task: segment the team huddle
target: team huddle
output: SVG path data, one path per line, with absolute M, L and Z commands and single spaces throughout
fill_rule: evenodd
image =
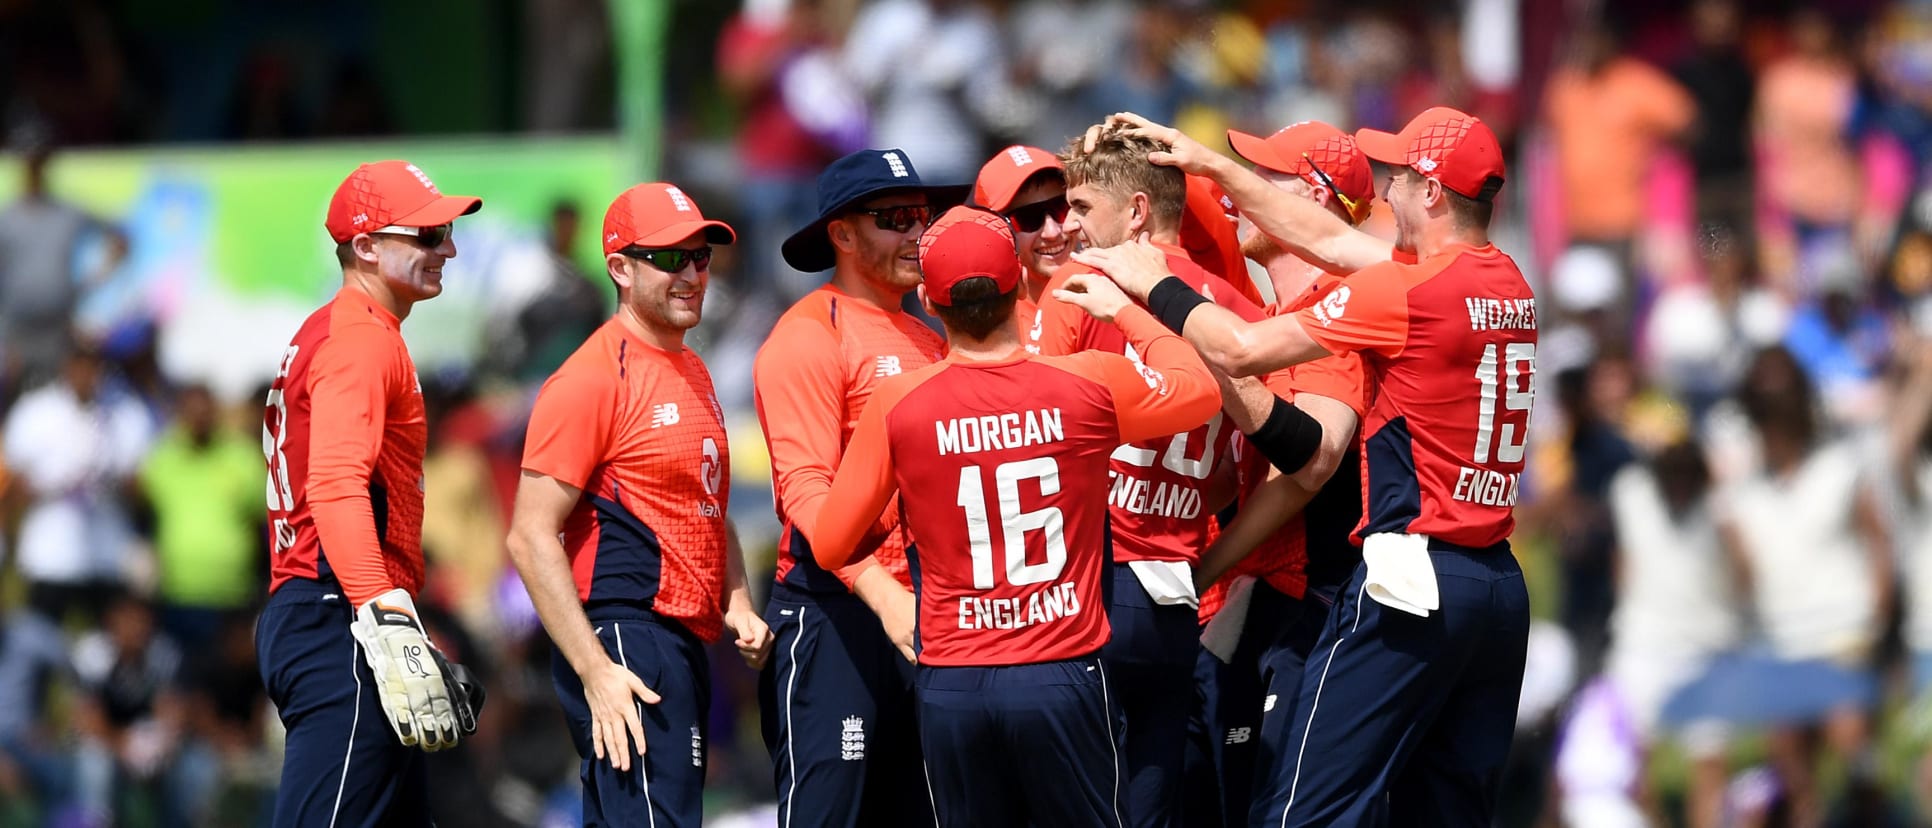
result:
M 927 185 L 903 150 L 859 150 L 819 175 L 819 216 L 783 242 L 787 264 L 832 276 L 782 315 L 756 359 L 754 385 L 782 528 L 775 579 L 762 612 L 754 604 L 728 506 L 730 447 L 709 372 L 684 337 L 700 321 L 714 248 L 737 237 L 671 183 L 638 184 L 617 196 L 605 216 L 601 242 L 619 308 L 541 388 L 530 419 L 507 548 L 556 649 L 552 678 L 582 761 L 584 825 L 699 826 L 711 692 L 705 645 L 728 633 L 759 681 L 780 826 L 1489 825 L 1513 728 L 1529 625 L 1527 593 L 1508 541 L 1535 380 L 1536 302 L 1517 266 L 1487 240 L 1504 166 L 1495 135 L 1474 116 L 1436 107 L 1396 134 L 1301 122 L 1266 137 L 1229 133 L 1242 165 L 1169 128 L 1123 113 L 1058 151 L 1014 145 L 992 157 L 969 188 Z M 275 576 L 257 633 L 262 674 L 288 731 L 276 825 L 428 825 L 424 755 L 474 733 L 485 691 L 434 646 L 418 617 L 425 412 L 400 326 L 413 304 L 438 295 L 456 219 L 482 207 L 478 198 L 443 195 L 415 165 L 389 160 L 360 166 L 336 192 L 327 217 L 345 287 L 306 322 L 286 351 L 264 415 Z M 1395 223 L 1393 243 L 1360 230 L 1379 194 Z M 943 337 L 905 308 L 911 300 L 940 322 Z M 1249 260 L 1267 272 L 1267 296 L 1249 276 Z

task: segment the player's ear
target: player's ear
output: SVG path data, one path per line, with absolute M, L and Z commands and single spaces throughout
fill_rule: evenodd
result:
M 1439 206 L 1446 207 L 1446 195 L 1439 179 L 1431 176 L 1424 179 L 1424 205 L 1432 210 Z
M 827 225 L 827 232 L 830 240 L 835 249 L 849 253 L 857 250 L 858 246 L 857 232 L 847 220 L 842 218 L 834 220 Z
M 936 318 L 938 315 L 935 305 L 930 301 L 926 287 L 923 282 L 916 286 L 918 299 L 921 305 L 927 314 Z
M 1135 191 L 1131 197 L 1129 207 L 1130 212 L 1128 227 L 1128 234 L 1130 238 L 1136 236 L 1142 231 L 1148 229 L 1151 212 L 1151 199 L 1145 192 Z
M 375 239 L 373 235 L 365 234 L 358 234 L 352 238 L 350 243 L 352 252 L 355 259 L 367 265 L 374 266 L 379 262 L 379 257 L 375 250 Z
M 632 277 L 627 264 L 628 258 L 619 253 L 609 253 L 606 258 L 607 272 L 621 293 L 632 286 Z

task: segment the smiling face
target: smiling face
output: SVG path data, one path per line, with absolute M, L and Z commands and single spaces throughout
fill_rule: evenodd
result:
M 1050 279 L 1057 270 L 1071 260 L 1074 238 L 1064 223 L 1047 211 L 1039 226 L 1030 232 L 1022 229 L 1018 223 L 1011 223 L 1016 245 L 1022 264 L 1032 278 L 1043 280 Z M 1064 181 L 1054 176 L 1042 176 L 1030 182 L 1017 193 L 1007 214 L 1025 210 L 1030 206 L 1063 198 L 1067 191 Z
M 375 270 L 398 300 L 409 304 L 438 296 L 442 291 L 443 268 L 446 262 L 458 255 L 453 235 L 449 234 L 434 247 L 425 246 L 418 237 L 396 234 L 381 233 L 369 235 L 375 260 Z
M 709 279 L 708 265 L 702 268 L 688 259 L 676 273 L 665 272 L 646 260 L 614 252 L 607 257 L 613 277 L 619 284 L 620 299 L 646 328 L 675 339 L 701 322 L 703 302 Z M 696 233 L 681 242 L 656 249 L 699 250 L 708 246 L 701 232 Z
M 1077 235 L 1087 246 L 1099 248 L 1113 247 L 1127 241 L 1138 227 L 1133 202 L 1091 182 L 1086 182 L 1073 187 L 1068 191 L 1069 213 L 1066 232 Z M 1145 198 L 1136 193 L 1136 198 Z
M 925 206 L 929 203 L 924 193 L 903 193 L 883 196 L 864 202 L 851 212 L 835 221 L 831 231 L 839 269 L 852 271 L 866 282 L 889 295 L 902 296 L 919 285 L 922 277 L 918 261 L 918 240 L 928 225 L 925 220 L 914 221 L 898 232 L 878 225 L 887 219 L 874 214 L 897 207 Z

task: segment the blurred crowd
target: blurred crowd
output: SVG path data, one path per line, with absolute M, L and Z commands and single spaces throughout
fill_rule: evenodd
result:
M 1007 142 L 1055 148 L 1110 111 L 1133 110 L 1217 144 L 1229 127 L 1265 134 L 1300 119 L 1391 129 L 1430 104 L 1456 105 L 1493 125 L 1511 157 L 1498 238 L 1536 283 L 1544 311 L 1534 446 L 1514 539 L 1538 612 L 1506 815 L 1511 825 L 1904 825 L 1932 820 L 1932 319 L 1932 3 L 1699 1 L 1604 4 L 1495 0 L 1432 4 L 1177 0 L 749 0 L 739 4 L 675 4 L 664 171 L 744 231 L 739 248 L 717 258 L 699 337 L 734 427 L 734 514 L 769 571 L 773 529 L 762 447 L 750 410 L 750 360 L 778 313 L 823 277 L 786 268 L 777 243 L 816 213 L 813 178 L 826 161 L 860 146 L 905 148 L 927 179 L 962 181 Z M 76 327 L 75 310 L 128 246 L 112 220 L 70 206 L 41 176 L 51 144 L 150 139 L 114 129 L 122 92 L 85 79 L 128 77 L 110 32 L 126 22 L 89 2 L 71 6 L 65 35 L 6 53 L 22 64 L 0 84 L 9 121 L 30 110 L 20 195 L 0 210 L 0 539 L 0 825 L 257 825 L 276 776 L 277 736 L 255 671 L 251 627 L 266 573 L 258 428 L 261 396 L 232 400 L 157 367 L 155 322 L 138 316 Z M 536 386 L 609 311 L 612 289 L 573 258 L 570 242 L 599 205 L 556 204 L 534 288 L 503 303 L 473 366 L 422 377 L 432 422 L 424 532 L 433 638 L 482 673 L 491 690 L 482 730 L 464 750 L 433 756 L 434 794 L 450 825 L 573 824 L 575 763 L 547 676 L 548 644 L 501 550 L 528 408 Z M 716 661 L 711 813 L 731 813 L 771 797 L 751 674 L 725 652 Z M 283 116 L 267 70 L 224 140 L 349 133 L 298 125 L 361 122 L 350 133 L 391 130 L 376 94 L 345 115 L 316 102 Z M 525 129 L 594 124 L 602 44 L 583 60 L 535 71 Z M 554 3 L 531 24 L 561 42 L 601 15 L 601 4 Z

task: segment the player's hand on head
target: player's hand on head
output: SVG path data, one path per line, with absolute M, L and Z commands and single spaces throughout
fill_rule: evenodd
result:
M 768 625 L 759 614 L 748 609 L 735 609 L 725 613 L 724 622 L 736 635 L 734 642 L 746 664 L 753 670 L 761 669 L 769 656 L 773 646 L 775 638 Z
M 618 772 L 629 772 L 633 755 L 640 756 L 647 750 L 639 702 L 657 704 L 662 698 L 627 667 L 607 659 L 603 664 L 579 676 L 584 687 L 585 698 L 592 716 L 591 731 L 594 754 L 600 760 L 608 760 Z
M 1106 122 L 1108 126 L 1121 129 L 1127 135 L 1148 138 L 1168 146 L 1170 150 L 1150 152 L 1147 159 L 1156 164 L 1178 167 L 1185 173 L 1196 175 L 1208 175 L 1215 164 L 1224 160 L 1223 156 L 1174 128 L 1156 123 L 1135 113 L 1123 112 L 1109 116 Z
M 1156 247 L 1144 233 L 1140 238 L 1109 248 L 1091 248 L 1075 252 L 1073 256 L 1074 261 L 1101 271 L 1130 296 L 1137 300 L 1144 300 L 1155 285 L 1172 274 L 1167 265 L 1166 254 Z
M 1104 322 L 1112 322 L 1116 315 L 1133 302 L 1107 275 L 1084 273 L 1070 276 L 1063 286 L 1052 293 L 1055 299 L 1077 306 L 1094 318 Z
M 360 606 L 350 628 L 371 671 L 380 702 L 389 723 L 403 745 L 432 752 L 456 746 L 462 735 L 441 666 L 444 662 L 432 646 L 422 626 L 410 595 L 403 589 L 393 589 Z

